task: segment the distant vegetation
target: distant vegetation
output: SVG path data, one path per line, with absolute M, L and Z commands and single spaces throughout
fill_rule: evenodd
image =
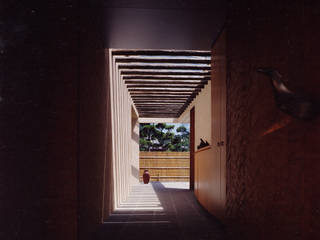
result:
M 175 127 L 177 126 L 164 123 L 160 123 L 156 124 L 152 123 L 140 123 L 140 137 L 139 141 L 140 147 L 140 151 L 168 151 L 185 152 L 189 152 L 189 132 L 187 128 L 183 125 L 178 126 L 175 130 Z

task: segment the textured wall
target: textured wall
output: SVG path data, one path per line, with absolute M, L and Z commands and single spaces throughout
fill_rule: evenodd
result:
M 276 108 L 270 83 L 266 77 L 256 73 L 256 69 L 260 67 L 273 67 L 279 70 L 290 88 L 316 98 L 320 97 L 319 72 L 320 63 L 319 54 L 319 32 L 320 4 L 315 1 L 269 1 L 230 1 L 228 11 L 229 17 L 227 25 L 227 54 L 228 68 L 227 91 L 227 135 L 228 139 L 227 152 L 227 213 L 229 230 L 236 232 L 237 239 L 319 239 L 320 219 L 320 191 L 317 186 L 320 181 L 320 150 L 318 146 L 320 138 L 320 117 L 312 121 L 302 121 L 289 117 Z

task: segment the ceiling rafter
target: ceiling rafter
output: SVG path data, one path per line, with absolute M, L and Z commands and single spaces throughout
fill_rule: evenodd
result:
M 210 72 L 207 71 L 203 72 L 194 72 L 178 71 L 180 72 L 168 71 L 164 72 L 160 71 L 134 71 L 122 70 L 119 72 L 123 75 L 134 75 L 138 76 L 143 75 L 155 76 L 159 75 L 174 76 L 178 75 L 187 76 L 200 76 L 198 77 L 206 76 L 210 76 Z
M 209 57 L 211 56 L 211 52 L 209 51 L 193 51 L 169 50 L 114 50 L 113 52 L 112 50 L 112 55 L 117 56 L 138 56 L 142 55 L 155 56 L 164 56 L 162 55 L 169 56 L 196 56 Z
M 116 69 L 120 76 L 120 81 L 124 81 L 138 112 L 140 117 L 152 117 L 156 118 L 169 117 L 179 117 L 192 101 L 201 91 L 211 78 L 211 53 L 208 51 L 186 51 L 164 50 L 113 50 L 112 53 Z
M 127 87 L 129 90 L 130 91 L 140 90 L 142 89 L 148 92 L 152 90 L 156 91 L 160 91 L 161 89 L 175 92 L 180 92 L 189 91 L 200 90 L 204 87 L 202 84 L 190 85 L 186 84 L 182 85 L 178 85 L 162 84 L 128 84 Z
M 169 63 L 184 63 L 197 64 L 195 63 L 202 64 L 210 64 L 211 60 L 203 59 L 187 59 L 189 58 L 181 59 L 164 58 L 154 59 L 150 59 L 144 58 L 146 59 L 140 58 L 116 58 L 116 63 Z
M 165 66 L 167 65 L 136 65 L 120 64 L 119 66 L 118 64 L 118 69 L 123 70 L 123 69 L 142 70 L 181 70 L 200 71 L 211 71 L 211 67 L 209 66 L 196 66 L 198 65 L 190 66 L 186 66 L 182 65 L 178 66 L 171 65 Z
M 142 79 L 146 80 L 150 79 L 151 80 L 156 80 L 154 79 L 161 80 L 210 80 L 210 76 L 187 76 L 189 77 L 183 76 L 151 76 L 147 75 L 149 76 L 123 76 L 121 77 L 125 80 L 139 79 L 142 80 Z
M 164 84 L 172 86 L 171 85 L 171 84 L 178 85 L 205 85 L 207 82 L 207 80 L 201 81 L 184 81 L 186 80 L 180 81 L 165 81 L 147 80 L 127 80 L 126 79 L 125 84 L 137 84 L 146 85 L 155 84 L 159 84 L 163 85 Z

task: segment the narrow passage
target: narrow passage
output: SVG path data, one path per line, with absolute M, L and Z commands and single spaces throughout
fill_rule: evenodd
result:
M 222 240 L 224 237 L 221 225 L 217 220 L 206 212 L 197 202 L 192 192 L 188 190 L 188 183 L 179 182 L 154 182 L 146 185 L 142 184 L 133 187 L 130 195 L 126 201 L 114 211 L 107 221 L 99 229 L 97 233 L 97 240 L 107 239 L 122 240 L 150 239 L 155 240 L 204 240 L 208 239 L 215 240 Z

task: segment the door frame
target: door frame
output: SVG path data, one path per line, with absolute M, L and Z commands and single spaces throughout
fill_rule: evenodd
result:
M 190 190 L 194 190 L 195 180 L 195 107 L 192 107 L 190 111 L 190 141 L 189 145 L 190 151 Z

